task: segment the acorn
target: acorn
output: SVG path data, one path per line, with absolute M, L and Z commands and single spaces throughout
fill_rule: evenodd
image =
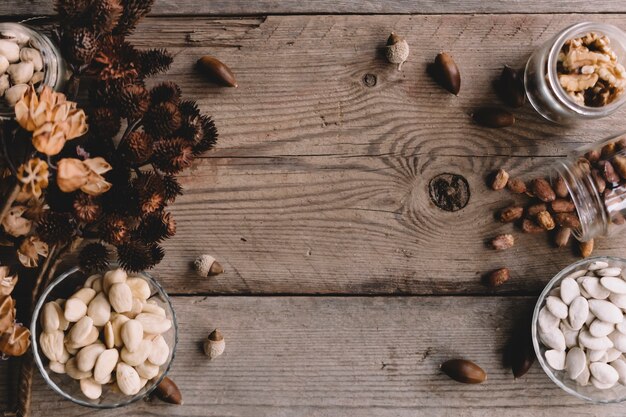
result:
M 199 276 L 206 277 L 218 275 L 224 272 L 222 265 L 217 261 L 212 256 L 207 254 L 203 254 L 198 257 L 194 262 L 194 267 Z
M 215 329 L 214 331 L 209 334 L 208 338 L 204 341 L 203 348 L 204 352 L 209 358 L 211 360 L 219 356 L 224 352 L 225 348 L 225 342 L 223 336 L 219 330 Z
M 459 94 L 461 83 L 461 76 L 458 67 L 452 57 L 452 56 L 444 52 L 437 55 L 433 64 L 430 64 L 427 69 L 432 78 L 441 86 L 452 94 L 457 95 Z
M 389 62 L 394 64 L 398 64 L 397 70 L 400 71 L 402 65 L 407 59 L 409 55 L 409 46 L 404 37 L 398 35 L 392 32 L 387 41 L 386 52 L 386 57 Z
M 479 366 L 472 361 L 461 359 L 454 359 L 444 362 L 441 366 L 441 370 L 452 379 L 462 383 L 475 384 L 484 382 L 487 378 L 485 371 Z
M 475 122 L 480 125 L 491 128 L 498 128 L 512 126 L 515 122 L 515 118 L 513 114 L 504 109 L 496 107 L 482 107 L 484 108 L 477 109 L 472 116 Z
M 212 81 L 228 87 L 238 87 L 238 85 L 232 70 L 226 65 L 216 58 L 208 55 L 202 57 L 197 61 L 197 65 L 201 72 L 205 74 Z
M 183 404 L 182 395 L 179 389 L 175 383 L 168 377 L 164 377 L 162 381 L 158 384 L 154 392 L 155 392 L 156 397 L 165 402 L 172 404 L 181 405 Z

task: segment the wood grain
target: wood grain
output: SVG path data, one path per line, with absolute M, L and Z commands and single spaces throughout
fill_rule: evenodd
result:
M 576 258 L 572 251 L 551 249 L 546 236 L 518 235 L 518 244 L 505 254 L 486 249 L 485 240 L 514 228 L 494 222 L 493 211 L 512 202 L 510 194 L 489 191 L 484 180 L 490 171 L 504 165 L 514 175 L 530 178 L 554 159 L 583 144 L 614 133 L 625 112 L 579 126 L 562 127 L 545 122 L 528 106 L 515 113 L 519 121 L 511 129 L 482 129 L 471 122 L 470 114 L 478 105 L 499 104 L 491 86 L 505 63 L 521 68 L 532 50 L 565 26 L 582 19 L 578 16 L 536 16 L 288 16 L 241 19 L 147 19 L 133 39 L 147 48 L 157 39 L 177 56 L 169 77 L 179 82 L 187 96 L 198 100 L 202 108 L 215 116 L 221 135 L 218 147 L 182 178 L 187 192 L 173 207 L 179 234 L 166 243 L 167 255 L 157 271 L 172 293 L 303 294 L 318 293 L 400 294 L 485 293 L 479 277 L 491 269 L 508 266 L 514 277 L 501 291 L 537 293 L 552 275 Z M 430 178 L 443 172 L 459 173 L 468 179 L 471 191 L 469 206 L 455 213 L 443 212 L 431 203 L 427 189 Z M 458 98 L 446 93 L 425 74 L 425 67 L 441 49 L 452 53 L 460 67 L 464 80 Z M 214 88 L 192 69 L 195 61 L 204 54 L 216 54 L 235 70 L 240 86 L 236 89 Z M 414 49 L 401 73 L 382 59 L 380 51 L 390 30 L 405 34 Z M 200 253 L 212 253 L 226 266 L 226 274 L 209 280 L 192 276 L 189 262 Z M 598 253 L 621 255 L 626 239 L 618 237 L 600 242 Z M 606 22 L 618 24 L 625 16 L 605 16 Z M 363 80 L 369 74 L 377 79 L 371 88 Z
M 156 0 L 152 15 L 233 15 L 238 16 L 276 14 L 431 14 L 474 13 L 581 13 L 626 12 L 626 7 L 623 2 L 616 0 L 607 0 L 599 2 L 592 2 L 581 0 L 573 0 L 553 2 L 547 2 L 539 0 L 519 0 L 513 1 L 501 0 L 487 1 L 477 0 L 455 1 L 421 0 L 362 0 L 358 1 L 348 0 L 314 0 L 310 1 L 292 0 L 283 0 L 279 1 L 267 0 L 248 1 L 244 0 Z M 54 13 L 52 0 L 4 0 L 0 5 L 0 15 L 15 16 L 45 15 Z
M 532 308 L 535 299 L 526 297 L 404 297 L 400 298 L 320 297 L 178 297 L 174 301 L 181 328 L 180 341 L 171 375 L 183 392 L 185 406 L 140 402 L 125 408 L 98 412 L 98 416 L 140 416 L 157 415 L 180 416 L 397 416 L 447 416 L 451 415 L 474 416 L 544 416 L 591 415 L 616 416 L 623 415 L 624 405 L 591 407 L 567 395 L 552 383 L 536 363 L 527 375 L 517 381 L 501 364 L 502 353 L 515 322 Z M 37 376 L 34 391 L 33 416 L 70 416 L 91 415 L 92 410 L 73 405 L 56 394 Z M 485 368 L 489 379 L 482 385 L 465 385 L 452 381 L 438 370 L 440 362 L 457 357 L 470 358 Z M 225 354 L 210 363 L 200 351 L 201 341 L 216 326 L 225 334 L 226 348 Z

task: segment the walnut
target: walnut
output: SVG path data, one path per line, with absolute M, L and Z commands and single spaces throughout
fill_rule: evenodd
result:
M 563 62 L 564 67 L 573 70 L 583 67 L 583 66 L 594 65 L 598 64 L 600 62 L 609 62 L 610 60 L 609 56 L 599 53 L 590 51 L 585 47 L 572 50 L 567 54 Z
M 559 81 L 561 85 L 566 91 L 571 92 L 578 92 L 583 91 L 594 86 L 598 79 L 598 74 L 559 74 Z

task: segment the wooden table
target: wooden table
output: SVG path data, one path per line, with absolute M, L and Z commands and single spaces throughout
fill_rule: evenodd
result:
M 218 146 L 183 176 L 185 194 L 172 206 L 179 233 L 166 244 L 167 255 L 155 272 L 174 299 L 182 336 L 171 373 L 184 394 L 185 406 L 140 402 L 118 411 L 102 411 L 96 415 L 229 416 L 544 416 L 624 416 L 625 406 L 590 406 L 563 393 L 536 365 L 519 381 L 502 364 L 502 351 L 516 322 L 527 315 L 546 281 L 577 257 L 568 250 L 551 249 L 545 236 L 518 235 L 518 245 L 503 254 L 485 248 L 487 238 L 511 229 L 494 221 L 492 211 L 507 204 L 508 194 L 490 191 L 484 182 L 487 172 L 504 165 L 513 175 L 529 177 L 552 160 L 585 143 L 596 141 L 623 128 L 624 112 L 577 127 L 562 127 L 546 123 L 526 104 L 513 127 L 493 131 L 473 125 L 469 115 L 478 105 L 499 104 L 491 85 L 504 64 L 522 68 L 531 51 L 566 25 L 585 20 L 603 21 L 626 27 L 626 3 L 618 1 L 545 2 L 541 0 L 440 2 L 436 0 L 330 1 L 158 0 L 151 15 L 142 22 L 133 38 L 139 47 L 167 47 L 176 57 L 167 78 L 180 84 L 185 95 L 215 116 L 221 137 Z M 468 205 L 458 212 L 446 212 L 433 205 L 428 193 L 429 180 L 440 173 L 456 173 L 467 179 L 472 193 Z M 440 50 L 453 54 L 462 72 L 463 84 L 458 98 L 444 92 L 425 73 L 426 66 Z M 192 69 L 193 63 L 204 54 L 215 55 L 232 67 L 239 81 L 238 89 L 214 88 Z M 486 383 L 476 386 L 458 384 L 440 373 L 438 364 L 452 357 L 466 357 L 482 365 L 490 376 Z M 59 398 L 36 377 L 33 416 L 91 415 L 91 411 Z M 51 0 L 3 0 L 0 11 L 4 18 L 52 14 Z M 380 53 L 391 30 L 407 37 L 412 53 L 400 73 Z M 198 278 L 189 264 L 200 253 L 214 254 L 225 267 L 227 273 L 211 279 Z M 201 342 L 215 326 L 224 331 L 226 353 L 210 363 L 201 352 Z M 496 292 L 481 285 L 481 274 L 503 265 L 511 269 L 513 278 Z M 624 256 L 625 236 L 600 241 L 596 253 Z M 10 390 L 2 377 L 2 393 Z

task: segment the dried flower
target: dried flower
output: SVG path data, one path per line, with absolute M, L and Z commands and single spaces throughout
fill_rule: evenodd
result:
M 96 52 L 98 44 L 97 35 L 89 28 L 73 28 L 65 32 L 62 39 L 61 45 L 65 58 L 71 63 L 79 66 L 89 64 L 92 60 Z
M 145 243 L 138 241 L 132 241 L 117 247 L 118 258 L 121 266 L 126 270 L 132 272 L 139 272 L 153 267 L 156 263 L 151 250 L 150 246 Z
M 157 85 L 150 90 L 150 103 L 153 105 L 157 105 L 161 103 L 168 102 L 178 105 L 181 95 L 181 90 L 179 86 L 173 82 L 167 81 Z
M 99 229 L 102 239 L 111 244 L 118 245 L 127 242 L 130 238 L 131 228 L 126 219 L 118 215 L 109 215 L 101 224 Z
M 0 266 L 0 295 L 6 296 L 11 294 L 18 280 L 17 274 L 13 275 L 10 275 L 10 268 L 7 266 Z
M 71 21 L 77 18 L 86 10 L 90 3 L 90 0 L 55 0 L 55 9 L 61 21 Z
M 144 129 L 155 138 L 169 135 L 178 129 L 181 125 L 181 115 L 179 109 L 175 104 L 169 102 L 165 102 L 154 106 L 150 106 L 144 117 Z
M 9 332 L 5 333 L 0 336 L 0 352 L 8 356 L 21 356 L 27 351 L 30 345 L 30 330 L 19 324 L 15 324 Z
M 120 111 L 123 116 L 130 120 L 135 120 L 141 118 L 148 108 L 149 100 L 149 95 L 147 90 L 143 86 L 134 84 L 128 84 L 123 87 L 118 96 L 117 99 Z
M 138 198 L 139 208 L 142 213 L 153 213 L 163 208 L 165 204 L 165 195 L 163 179 L 158 173 L 152 172 L 144 172 L 133 181 L 133 188 L 136 190 Z
M 152 156 L 153 150 L 153 140 L 147 133 L 140 131 L 134 131 L 128 135 L 127 139 L 122 143 L 120 145 L 119 150 L 128 160 L 131 164 L 141 164 L 147 161 Z
M 111 184 L 104 179 L 103 174 L 111 170 L 112 166 L 102 157 L 97 157 L 82 161 L 74 158 L 66 158 L 62 159 L 58 162 L 57 183 L 60 189 L 64 192 L 72 192 L 79 189 L 89 195 L 96 196 L 106 192 L 111 188 Z
M 149 214 L 144 217 L 140 226 L 139 227 L 139 235 L 142 240 L 149 243 L 159 242 L 165 239 L 172 237 L 176 232 L 176 223 L 169 212 L 158 212 Z
M 118 80 L 122 82 L 120 86 L 125 84 L 134 82 L 137 78 L 139 73 L 135 64 L 137 62 L 138 52 L 132 45 L 121 37 L 115 36 L 105 36 L 101 42 L 101 47 L 94 59 L 95 66 L 94 71 L 101 81 L 107 81 Z
M 82 222 L 87 223 L 93 223 L 100 217 L 102 210 L 101 206 L 96 200 L 93 196 L 80 192 L 79 192 L 74 200 L 73 205 L 74 213 L 77 219 Z
M 74 234 L 74 226 L 71 218 L 68 213 L 61 213 L 52 211 L 48 211 L 37 225 L 36 233 L 46 243 L 50 245 L 60 243 L 66 243 L 70 241 Z
M 87 127 L 85 113 L 81 110 L 76 109 L 76 103 L 67 101 L 64 94 L 55 92 L 46 85 L 39 96 L 32 87 L 27 90 L 23 97 L 15 106 L 16 119 L 21 127 L 33 133 L 32 143 L 37 150 L 48 155 L 56 155 L 61 151 L 66 142 L 82 135 L 87 132 Z
M 167 71 L 173 62 L 173 58 L 165 49 L 150 49 L 152 50 L 140 51 L 139 54 L 139 59 L 141 75 L 144 77 L 148 77 Z
M 182 187 L 176 178 L 172 175 L 164 175 L 163 178 L 164 190 L 164 194 L 166 201 L 171 202 L 175 201 L 176 197 L 183 194 Z
M 48 245 L 35 236 L 28 236 L 21 244 L 17 252 L 19 261 L 27 268 L 33 268 L 38 266 L 39 256 L 48 257 Z
M 97 243 L 89 243 L 81 251 L 78 257 L 79 259 L 79 264 L 82 269 L 87 272 L 92 272 L 105 270 L 109 264 L 109 251 L 103 244 Z
M 203 134 L 201 138 L 193 147 L 193 152 L 194 156 L 198 156 L 207 151 L 213 148 L 218 138 L 218 134 L 214 122 L 211 117 L 207 116 L 201 116 L 202 130 Z
M 156 142 L 154 146 L 154 153 L 152 159 L 153 164 L 160 170 L 169 174 L 174 174 L 179 172 L 186 168 L 190 167 L 194 158 L 192 146 L 188 142 L 181 138 L 175 138 Z
M 124 3 L 124 9 L 118 25 L 113 32 L 117 35 L 127 35 L 133 30 L 140 19 L 150 12 L 154 0 L 126 0 Z
M 101 106 L 103 107 L 97 107 L 90 110 L 88 116 L 89 123 L 91 127 L 91 132 L 100 137 L 114 137 L 119 131 L 121 126 L 121 122 L 119 114 L 115 108 Z
M 120 0 L 96 0 L 92 5 L 89 17 L 87 20 L 92 24 L 92 29 L 96 32 L 101 32 L 108 33 L 112 31 L 119 22 L 123 9 Z
M 22 192 L 39 199 L 42 193 L 42 189 L 48 188 L 48 164 L 39 158 L 33 158 L 18 168 L 17 177 L 22 184 Z
M 23 215 L 27 209 L 25 206 L 19 205 L 11 208 L 3 220 L 2 225 L 6 233 L 14 237 L 17 237 L 25 235 L 29 233 L 32 226 L 32 222 L 24 217 Z
M 0 296 L 0 333 L 3 333 L 10 329 L 14 325 L 15 319 L 15 300 L 9 295 Z

